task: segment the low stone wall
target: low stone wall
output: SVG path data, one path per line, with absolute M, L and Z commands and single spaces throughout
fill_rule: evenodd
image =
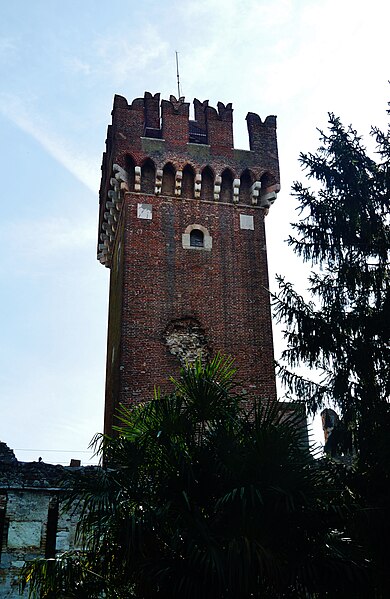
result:
M 66 469 L 62 466 L 35 462 L 28 463 L 18 462 L 13 453 L 4 443 L 0 443 L 0 598 L 19 598 L 19 573 L 25 561 L 40 557 L 53 557 L 56 552 L 75 548 L 75 532 L 80 510 L 64 511 L 63 492 L 59 485 Z

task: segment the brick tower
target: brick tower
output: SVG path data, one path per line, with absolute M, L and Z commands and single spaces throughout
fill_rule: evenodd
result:
M 147 92 L 143 98 L 137 98 L 130 104 L 122 96 L 115 96 L 102 167 L 98 251 L 99 261 L 111 269 L 107 357 L 105 431 L 110 433 L 118 403 L 129 405 L 152 398 L 154 386 L 169 390 L 168 375 L 177 375 L 180 364 L 199 355 L 205 357 L 220 351 L 235 358 L 240 380 L 249 394 L 272 399 L 276 397 L 264 222 L 264 218 L 279 189 L 279 171 L 276 135 L 276 117 L 268 116 L 264 122 L 254 112 L 247 115 L 250 150 L 238 150 L 233 148 L 232 105 L 219 103 L 217 109 L 194 99 L 195 120 L 189 120 L 189 103 L 171 96 L 169 102 Z

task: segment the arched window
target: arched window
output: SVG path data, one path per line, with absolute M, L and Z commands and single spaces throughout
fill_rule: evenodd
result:
M 183 198 L 194 198 L 194 186 L 195 180 L 194 171 L 191 166 L 187 164 L 183 169 L 182 186 L 182 192 L 181 194 Z
M 147 159 L 144 163 L 141 169 L 141 192 L 149 194 L 154 194 L 155 188 L 155 165 L 151 159 Z
M 261 177 L 260 179 L 261 185 L 261 189 L 262 195 L 266 190 L 266 189 L 273 185 L 275 182 L 275 178 L 270 172 L 266 171 Z
M 253 177 L 248 169 L 245 169 L 241 175 L 240 180 L 240 184 L 239 201 L 242 203 L 250 203 L 250 188 L 253 182 Z
M 221 185 L 220 200 L 224 202 L 233 202 L 233 177 L 232 173 L 229 169 L 225 169 L 221 176 L 222 180 Z
M 213 200 L 214 194 L 214 175 L 210 167 L 206 166 L 202 171 L 201 190 L 201 199 L 206 200 Z
M 133 191 L 134 189 L 135 175 L 135 163 L 133 159 L 130 155 L 127 155 L 125 159 L 125 169 L 127 173 L 128 177 L 128 185 L 129 191 Z
M 190 233 L 190 246 L 193 247 L 204 247 L 204 233 L 199 229 L 193 229 Z
M 200 224 L 194 223 L 195 224 L 188 225 L 182 235 L 182 245 L 184 249 L 191 250 L 211 251 L 212 247 L 212 238 L 208 230 L 204 226 Z
M 162 187 L 161 194 L 169 196 L 174 196 L 175 186 L 175 169 L 171 163 L 167 163 L 164 167 L 163 172 Z

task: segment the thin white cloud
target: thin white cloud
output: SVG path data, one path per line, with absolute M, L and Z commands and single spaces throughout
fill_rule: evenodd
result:
M 81 154 L 77 149 L 64 139 L 56 135 L 42 117 L 36 115 L 26 110 L 26 103 L 21 101 L 18 97 L 11 94 L 3 93 L 0 96 L 0 112 L 24 132 L 32 137 L 56 160 L 83 184 L 96 194 L 99 187 L 99 173 L 94 162 L 89 158 Z
M 109 76 L 110 85 L 120 85 L 128 81 L 130 76 L 135 73 L 140 73 L 151 63 L 159 58 L 162 60 L 166 53 L 169 46 L 168 42 L 164 41 L 159 34 L 157 29 L 150 25 L 146 25 L 143 29 L 141 39 L 135 43 L 114 33 L 107 35 L 96 40 L 94 47 L 95 52 L 99 59 L 94 66 L 95 71 L 101 74 L 105 77 Z
M 0 60 L 9 59 L 10 55 L 13 55 L 17 47 L 17 42 L 15 38 L 11 37 L 4 37 L 0 38 Z
M 50 217 L 33 220 L 8 222 L 5 228 L 0 226 L 1 237 L 12 255 L 21 257 L 20 263 L 26 268 L 31 268 L 31 262 L 44 257 L 54 261 L 58 261 L 58 254 L 67 251 L 76 251 L 93 248 L 96 241 L 95 223 L 90 221 L 80 221 L 63 218 Z
M 65 63 L 68 68 L 68 70 L 77 74 L 81 74 L 87 76 L 91 75 L 93 71 L 93 68 L 90 63 L 82 60 L 78 57 L 73 56 L 65 60 Z
M 376 28 L 371 27 L 367 19 L 373 21 L 372 16 L 367 15 L 367 8 L 365 4 L 354 3 L 352 11 L 350 2 L 341 3 L 336 0 L 327 0 L 320 3 L 307 3 L 296 13 L 294 34 L 289 30 L 286 40 L 291 42 L 289 51 L 282 47 L 279 53 L 276 46 L 273 51 L 272 60 L 268 62 L 265 71 L 265 79 L 267 83 L 263 91 L 263 96 L 267 102 L 276 97 L 289 102 L 296 97 L 304 98 L 322 112 L 348 107 L 348 113 L 353 114 L 355 103 L 351 104 L 351 90 L 356 90 L 360 100 L 365 96 L 368 103 L 372 103 L 372 92 L 369 88 L 369 82 L 377 80 L 377 71 L 372 68 L 374 55 L 376 65 L 382 64 L 384 56 L 388 53 L 387 28 L 389 9 L 373 0 L 376 11 L 375 15 Z

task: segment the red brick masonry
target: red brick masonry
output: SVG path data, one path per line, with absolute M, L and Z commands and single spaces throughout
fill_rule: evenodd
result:
M 263 123 L 257 115 L 249 113 L 247 118 L 251 150 L 234 150 L 233 145 L 231 105 L 218 104 L 218 111 L 195 99 L 195 121 L 189 121 L 189 105 L 182 100 L 161 101 L 161 120 L 159 95 L 146 94 L 144 98 L 136 99 L 130 106 L 123 97 L 115 96 L 112 125 L 108 129 L 107 148 L 103 158 L 100 200 L 99 248 L 104 247 L 104 262 L 111 270 L 107 366 L 105 431 L 110 433 L 118 403 L 130 404 L 151 399 L 155 384 L 165 390 L 171 387 L 166 377 L 178 374 L 180 363 L 167 344 L 167 332 L 189 326 L 189 331 L 198 330 L 206 351 L 211 354 L 219 351 L 233 356 L 239 369 L 238 376 L 248 393 L 259 397 L 276 399 L 264 219 L 264 210 L 251 191 L 255 182 L 259 181 L 260 197 L 279 186 L 279 177 L 275 117 L 268 117 Z M 183 235 L 189 225 L 200 225 L 211 238 L 212 247 L 194 248 L 183 247 Z M 126 184 L 122 185 L 121 200 L 108 217 L 110 206 L 108 195 L 115 172 L 114 164 L 125 170 Z M 161 195 L 161 171 L 170 162 L 170 195 Z M 139 218 L 138 204 L 151 205 L 151 218 Z M 253 229 L 242 228 L 240 215 L 253 216 Z M 141 168 L 141 191 L 137 191 L 137 166 Z M 208 195 L 199 192 L 199 185 L 205 184 L 208 176 Z M 230 185 L 242 187 L 239 196 L 228 189 Z M 224 195 L 218 194 L 221 176 Z

